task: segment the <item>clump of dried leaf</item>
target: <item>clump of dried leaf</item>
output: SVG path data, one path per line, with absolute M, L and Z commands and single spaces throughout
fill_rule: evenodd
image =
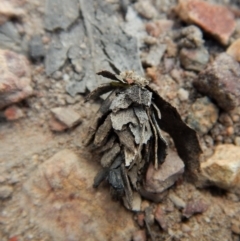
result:
M 97 74 L 110 79 L 114 82 L 102 85 L 88 95 L 87 100 L 91 99 L 95 99 L 105 93 L 111 92 L 102 104 L 91 124 L 85 144 L 89 146 L 101 156 L 100 162 L 103 168 L 96 176 L 94 182 L 94 187 L 98 187 L 102 181 L 108 180 L 113 195 L 123 197 L 129 208 L 132 209 L 132 200 L 134 191 L 138 191 L 142 188 L 143 178 L 150 161 L 153 161 L 156 169 L 163 163 L 167 154 L 167 144 L 161 133 L 161 128 L 172 136 L 179 154 L 185 163 L 187 169 L 191 173 L 197 173 L 199 166 L 198 158 L 201 151 L 195 132 L 182 121 L 176 109 L 160 97 L 158 93 L 149 86 L 149 82 L 144 78 L 137 75 L 132 71 L 118 72 L 118 74 L 114 74 L 108 71 L 102 71 Z

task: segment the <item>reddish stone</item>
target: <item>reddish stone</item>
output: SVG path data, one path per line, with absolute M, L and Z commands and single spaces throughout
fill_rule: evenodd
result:
M 176 152 L 169 150 L 169 152 L 163 164 L 156 170 L 152 164 L 150 164 L 146 174 L 146 181 L 144 186 L 146 191 L 154 193 L 161 193 L 174 184 L 184 171 L 184 164 L 177 154 Z
M 215 100 L 217 102 L 218 106 L 227 111 L 231 110 L 240 105 L 240 67 L 238 62 L 233 58 L 225 53 L 221 53 L 223 54 L 218 55 L 215 60 L 211 63 L 199 74 L 197 79 L 194 81 L 194 85 L 199 91 Z
M 9 238 L 9 241 L 18 241 L 18 237 L 16 236 L 12 236 L 14 237 Z
M 201 200 L 195 200 L 188 202 L 186 206 L 183 211 L 183 216 L 185 216 L 187 218 L 191 217 L 192 215 L 202 213 L 206 211 L 208 207 L 208 205 Z
M 0 71 L 1 75 L 0 84 L 0 109 L 12 104 L 20 101 L 24 99 L 33 94 L 32 86 L 30 86 L 31 78 L 30 67 L 28 61 L 25 56 L 16 53 L 8 50 L 0 50 Z
M 140 227 L 143 227 L 144 225 L 145 214 L 143 213 L 138 213 L 137 216 L 137 222 Z
M 224 45 L 227 45 L 230 37 L 235 30 L 236 24 L 233 13 L 228 9 L 224 6 L 211 4 L 201 0 L 180 0 L 179 4 L 176 9 L 176 11 L 182 20 L 186 22 L 191 24 L 195 24 L 201 27 L 205 31 L 215 37 L 218 41 Z
M 158 205 L 154 215 L 156 220 L 162 229 L 166 231 L 168 227 L 167 226 L 165 214 L 161 207 L 161 205 Z
M 18 118 L 24 117 L 24 114 L 22 110 L 18 107 L 14 105 L 9 107 L 4 111 L 4 115 L 6 119 L 10 121 L 20 119 Z

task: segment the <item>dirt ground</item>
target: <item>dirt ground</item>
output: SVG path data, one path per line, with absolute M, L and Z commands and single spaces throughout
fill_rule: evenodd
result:
M 85 93 L 72 96 L 65 90 L 70 78 L 74 78 L 74 72 L 69 60 L 53 74 L 47 76 L 45 72 L 46 66 L 45 55 L 35 59 L 31 58 L 27 47 L 32 37 L 37 35 L 41 36 L 45 49 L 50 49 L 50 43 L 53 37 L 53 32 L 44 29 L 45 7 L 45 1 L 35 0 L 26 0 L 20 7 L 24 12 L 20 19 L 15 17 L 7 20 L 14 23 L 21 35 L 22 46 L 19 50 L 9 49 L 24 55 L 28 58 L 31 71 L 31 85 L 33 89 L 33 95 L 16 104 L 24 113 L 22 118 L 12 121 L 1 117 L 0 126 L 0 241 L 44 241 L 61 240 L 65 241 L 122 240 L 142 241 L 146 240 L 165 241 L 175 240 L 188 241 L 200 240 L 209 241 L 240 241 L 240 196 L 231 190 L 224 190 L 215 186 L 200 188 L 194 184 L 186 181 L 183 175 L 166 193 L 164 198 L 158 203 L 141 198 L 141 210 L 137 212 L 128 211 L 122 203 L 112 200 L 107 182 L 100 186 L 97 190 L 92 187 L 94 177 L 100 168 L 93 155 L 82 144 L 90 121 L 99 107 L 101 101 L 84 103 Z M 164 98 L 177 108 L 183 120 L 187 120 L 190 108 L 197 98 L 203 97 L 193 86 L 193 80 L 197 77 L 198 72 L 184 69 L 179 64 L 170 71 L 164 72 L 172 63 L 170 58 L 161 61 L 147 70 L 150 64 L 145 63 L 144 70 L 152 78 L 155 85 L 160 87 L 159 92 Z M 203 150 L 202 162 L 211 156 L 217 144 L 235 144 L 236 137 L 240 136 L 236 131 L 230 136 L 227 132 L 229 125 L 225 127 L 219 116 L 228 113 L 216 107 L 219 111 L 217 118 L 208 131 L 198 132 L 200 143 Z M 51 130 L 50 126 L 53 122 L 51 109 L 57 107 L 68 107 L 75 110 L 81 117 L 80 124 L 59 132 Z M 161 19 L 171 19 L 179 28 L 187 26 L 172 13 L 171 9 L 177 5 L 177 1 L 157 1 L 149 1 L 157 10 Z M 218 54 L 225 51 L 224 47 L 207 35 L 205 45 L 212 59 Z M 200 206 L 200 211 L 188 218 L 184 216 L 184 209 L 191 201 Z M 238 1 L 214 1 L 229 7 L 239 7 Z M 117 1 L 105 1 L 112 6 L 121 12 Z M 232 122 L 231 126 L 237 131 L 240 121 Z M 240 116 L 239 110 L 233 110 L 231 116 Z M 234 39 L 239 37 L 240 30 L 235 32 Z M 202 118 L 198 123 L 208 126 Z M 174 144 L 168 136 L 171 149 Z M 144 223 L 142 214 L 149 220 Z M 153 20 L 145 19 L 145 24 Z M 187 90 L 187 98 L 186 93 L 181 89 Z M 168 43 L 175 42 L 170 39 Z M 145 51 L 143 46 L 141 54 Z

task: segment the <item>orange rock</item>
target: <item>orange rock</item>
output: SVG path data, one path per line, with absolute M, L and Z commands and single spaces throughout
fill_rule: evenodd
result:
M 236 24 L 233 13 L 225 7 L 223 6 L 211 4 L 204 1 L 198 0 L 180 0 L 176 10 L 177 13 L 182 20 L 188 23 L 195 24 L 199 26 L 204 30 L 216 38 L 221 44 L 226 45 L 228 44 L 230 36 L 231 36 L 235 29 Z
M 228 48 L 226 52 L 231 56 L 237 61 L 240 62 L 240 38 L 238 39 L 231 44 Z
M 147 75 L 149 77 L 155 82 L 157 79 L 157 68 L 155 67 L 150 67 L 146 69 Z
M 24 116 L 24 114 L 22 110 L 18 107 L 14 105 L 9 107 L 4 111 L 4 115 L 6 119 L 12 121 L 12 120 L 16 120 Z

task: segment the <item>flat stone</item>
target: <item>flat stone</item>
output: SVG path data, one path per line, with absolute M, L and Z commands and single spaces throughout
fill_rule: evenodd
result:
M 209 60 L 209 54 L 206 48 L 202 47 L 203 48 L 191 49 L 183 48 L 180 50 L 180 54 L 179 56 L 181 64 L 184 68 L 188 70 L 199 71 L 203 70 L 207 64 Z
M 135 224 L 131 212 L 127 211 L 120 203 L 112 201 L 107 188 L 98 191 L 92 187 L 94 177 L 97 171 L 97 165 L 90 164 L 89 160 L 77 155 L 70 150 L 65 149 L 57 153 L 49 159 L 44 161 L 34 172 L 30 173 L 23 186 L 19 202 L 22 207 L 28 214 L 32 221 L 39 229 L 51 235 L 53 240 L 65 241 L 69 240 L 73 241 L 86 240 L 92 241 L 93 240 L 99 241 L 104 240 L 115 240 L 116 236 L 120 240 L 131 240 L 132 233 L 136 230 Z
M 46 1 L 45 22 L 45 28 L 48 30 L 52 31 L 56 29 L 63 29 L 65 30 L 78 18 L 79 14 L 79 1 L 77 0 L 48 0 Z
M 4 199 L 8 198 L 12 195 L 13 189 L 13 187 L 9 186 L 1 186 L 0 189 L 0 199 Z
M 233 57 L 236 61 L 240 62 L 240 38 L 236 40 L 228 47 L 228 48 L 226 52 L 229 55 Z
M 228 44 L 230 36 L 233 34 L 236 25 L 233 14 L 227 7 L 219 5 L 211 4 L 205 1 L 199 0 L 180 0 L 178 5 L 176 11 L 180 18 L 184 21 L 191 24 L 195 24 L 202 28 L 205 31 L 217 39 L 221 44 L 226 45 Z
M 51 111 L 56 119 L 63 123 L 64 124 L 69 128 L 70 128 L 80 123 L 81 121 L 81 116 L 75 111 L 69 107 L 59 107 L 51 109 Z
M 191 128 L 192 127 L 195 130 L 203 134 L 207 133 L 214 125 L 217 121 L 218 117 L 218 108 L 212 103 L 208 97 L 204 97 L 196 100 L 192 105 L 187 118 L 187 122 Z
M 49 126 L 52 131 L 61 132 L 66 130 L 67 129 L 69 128 L 64 124 L 54 118 L 51 118 L 49 122 Z
M 8 50 L 0 50 L 0 70 L 1 74 L 0 85 L 0 109 L 12 104 L 20 101 L 32 95 L 33 91 L 32 87 L 30 86 L 31 80 L 30 68 L 29 63 L 25 56 L 16 53 Z
M 75 24 L 68 30 L 53 34 L 49 48 L 47 52 L 46 51 L 45 64 L 46 74 L 49 76 L 60 69 L 65 63 L 67 59 L 68 52 L 71 46 L 80 46 L 80 44 L 84 42 L 85 31 L 84 30 L 83 23 L 80 22 Z M 85 51 L 83 49 L 81 57 L 83 58 L 86 57 Z
M 221 188 L 230 189 L 239 193 L 240 193 L 240 147 L 230 144 L 224 144 L 222 145 L 218 145 L 215 150 L 214 154 L 207 161 L 202 163 L 201 167 L 203 175 L 212 183 Z
M 181 175 L 184 171 L 184 164 L 177 154 L 176 152 L 169 150 L 169 152 L 166 158 L 164 163 L 156 170 L 153 165 L 151 163 L 147 171 L 146 178 L 145 187 L 146 191 L 156 193 L 160 193 L 172 186 Z
M 232 57 L 225 53 L 221 53 L 223 54 L 218 55 L 215 60 L 211 63 L 209 63 L 207 67 L 199 74 L 197 79 L 194 80 L 194 85 L 199 91 L 213 99 L 217 102 L 218 106 L 227 111 L 231 110 L 240 105 L 240 67 L 238 62 Z

